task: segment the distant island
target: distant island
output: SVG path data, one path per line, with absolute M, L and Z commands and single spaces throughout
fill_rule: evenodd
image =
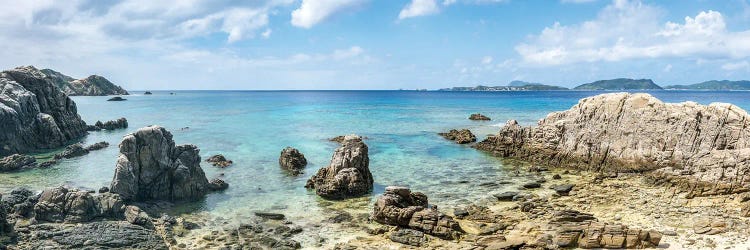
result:
M 750 81 L 744 80 L 740 81 L 718 80 L 713 80 L 700 83 L 693 84 L 687 85 L 673 85 L 665 87 L 665 89 L 686 90 L 750 90 Z
M 650 79 L 639 79 L 617 78 L 618 79 L 605 80 L 601 80 L 593 82 L 580 85 L 574 88 L 574 90 L 659 90 L 664 89 L 657 85 Z
M 437 91 L 532 91 L 555 90 L 569 90 L 563 87 L 543 84 L 539 83 L 533 83 L 521 81 L 512 81 L 506 86 L 486 86 L 480 85 L 473 87 L 456 87 L 440 89 Z

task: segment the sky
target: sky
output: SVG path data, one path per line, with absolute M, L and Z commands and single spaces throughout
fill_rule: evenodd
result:
M 650 78 L 660 85 L 687 84 L 717 79 L 741 80 L 750 78 L 750 0 L 668 0 L 664 1 L 630 0 L 242 0 L 192 0 L 170 1 L 136 0 L 0 0 L 0 51 L 0 68 L 9 69 L 24 65 L 53 69 L 77 78 L 95 74 L 104 76 L 116 84 L 132 90 L 159 90 L 202 89 L 225 90 L 329 89 L 433 89 L 456 86 L 501 85 L 518 80 L 571 87 L 600 79 L 627 78 Z

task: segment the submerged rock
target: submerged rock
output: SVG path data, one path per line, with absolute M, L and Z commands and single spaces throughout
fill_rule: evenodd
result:
M 611 93 L 581 99 L 577 105 L 566 111 L 552 113 L 532 127 L 523 127 L 513 120 L 507 122 L 497 135 L 491 136 L 474 147 L 504 157 L 511 157 L 548 165 L 606 172 L 642 172 L 656 170 L 654 183 L 670 183 L 690 191 L 690 196 L 740 192 L 749 191 L 750 179 L 741 177 L 750 174 L 750 115 L 735 105 L 716 103 L 706 106 L 691 102 L 675 104 L 665 103 L 647 94 Z
M 115 97 L 110 98 L 106 101 L 125 101 L 128 100 L 119 96 L 117 96 Z
M 279 159 L 279 164 L 282 169 L 286 170 L 295 175 L 300 174 L 307 164 L 307 161 L 304 155 L 295 148 L 290 147 L 286 147 L 281 151 Z
M 106 121 L 104 122 L 98 121 L 93 125 L 89 125 L 87 128 L 88 131 L 110 130 L 111 130 L 127 128 L 128 126 L 128 122 L 126 118 L 122 117 L 115 120 Z
M 348 135 L 344 140 L 341 146 L 335 150 L 330 164 L 326 167 L 319 169 L 319 171 L 307 181 L 306 188 L 313 188 L 319 196 L 328 199 L 343 199 L 353 197 L 361 196 L 371 192 L 373 187 L 373 178 L 369 168 L 369 163 L 368 148 L 360 136 Z
M 476 120 L 487 121 L 491 120 L 490 118 L 484 115 L 477 113 L 475 113 L 470 115 L 469 120 Z
M 206 158 L 206 162 L 212 163 L 212 165 L 217 167 L 224 168 L 229 166 L 233 164 L 233 161 L 229 160 L 227 160 L 222 154 L 218 154 L 212 156 L 207 159 Z
M 466 129 L 457 130 L 453 129 L 446 133 L 440 133 L 438 134 L 445 138 L 454 141 L 459 144 L 464 144 L 471 143 L 476 141 L 476 137 L 472 134 L 470 130 Z
M 26 168 L 32 168 L 37 166 L 36 159 L 33 157 L 26 155 L 14 154 L 0 159 L 0 172 L 5 172 L 18 170 Z
M 46 75 L 39 70 L 31 66 L 26 66 L 0 72 L 0 99 L 0 122 L 0 156 L 5 156 L 16 153 L 23 153 L 59 147 L 70 141 L 86 134 L 86 124 L 78 114 L 75 102 L 54 85 L 54 79 Z
M 142 128 L 135 132 L 125 136 L 119 146 L 120 152 L 117 162 L 114 177 L 110 187 L 110 192 L 120 194 L 125 200 L 132 201 L 161 200 L 173 201 L 200 198 L 210 191 L 209 184 L 204 172 L 200 166 L 199 149 L 194 145 L 180 145 L 176 146 L 171 133 L 159 126 L 150 126 Z
M 379 197 L 375 203 L 372 215 L 373 220 L 383 224 L 399 226 L 416 230 L 445 239 L 456 239 L 460 235 L 461 231 L 458 223 L 453 218 L 438 211 L 434 208 L 428 207 L 428 199 L 424 194 L 417 192 L 412 193 L 407 187 L 388 186 L 383 195 Z

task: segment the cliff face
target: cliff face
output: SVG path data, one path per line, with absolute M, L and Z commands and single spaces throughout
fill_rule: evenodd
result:
M 705 195 L 746 191 L 750 185 L 750 178 L 744 178 L 750 171 L 750 116 L 739 107 L 729 104 L 716 103 L 706 106 L 691 102 L 675 104 L 663 102 L 647 94 L 612 93 L 600 95 L 583 99 L 569 110 L 550 114 L 533 127 L 523 127 L 511 119 L 497 135 L 491 136 L 476 145 L 478 149 L 500 156 L 518 158 L 541 164 L 607 172 L 652 172 L 657 177 L 656 182 L 667 182 L 685 187 L 692 195 Z
M 86 78 L 80 79 L 77 80 L 71 77 L 50 69 L 42 69 L 41 72 L 48 76 L 59 89 L 70 96 L 95 96 L 118 95 L 129 95 L 129 93 L 121 87 L 114 84 L 102 76 L 92 75 Z
M 54 84 L 55 78 L 48 76 L 39 70 L 31 66 L 26 66 L 0 72 L 0 156 L 59 147 L 71 140 L 86 135 L 86 124 L 77 113 L 77 109 L 74 102 Z

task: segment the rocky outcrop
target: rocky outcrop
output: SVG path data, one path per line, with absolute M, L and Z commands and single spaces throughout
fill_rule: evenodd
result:
M 532 127 L 523 127 L 511 119 L 498 133 L 477 144 L 476 148 L 504 157 L 511 157 L 548 165 L 606 172 L 643 172 L 655 170 L 651 173 L 656 176 L 654 182 L 679 186 L 688 191 L 690 196 L 740 192 L 748 191 L 750 184 L 750 178 L 743 178 L 750 173 L 750 116 L 739 107 L 729 104 L 716 103 L 706 106 L 691 102 L 675 104 L 663 102 L 647 94 L 612 93 L 585 98 L 567 111 L 551 113 Z
M 421 193 L 417 192 L 412 193 L 408 188 L 402 187 L 388 186 L 383 195 L 379 197 L 375 203 L 372 215 L 373 220 L 383 224 L 399 226 L 416 230 L 445 239 L 457 239 L 461 232 L 461 230 L 458 223 L 451 217 L 441 213 L 435 208 L 429 206 L 427 196 Z
M 128 124 L 127 119 L 123 117 L 115 120 L 112 120 L 104 122 L 98 121 L 93 125 L 88 125 L 87 128 L 88 131 L 112 130 L 119 129 L 127 128 Z
M 224 180 L 217 178 L 215 178 L 210 181 L 209 182 L 208 186 L 209 190 L 214 191 L 220 191 L 228 189 L 229 185 L 229 184 L 224 181 Z
M 19 239 L 18 249 L 129 249 L 152 249 L 167 250 L 169 248 L 165 241 L 155 230 L 146 228 L 142 226 L 133 224 L 126 221 L 93 221 L 93 222 L 73 224 L 44 223 L 29 226 L 24 232 L 19 233 Z
M 484 115 L 477 113 L 475 113 L 470 115 L 469 120 L 482 121 L 489 121 L 492 120 L 488 117 Z
M 95 96 L 118 95 L 128 95 L 129 93 L 121 87 L 114 84 L 102 76 L 94 75 L 81 79 L 77 80 L 71 77 L 50 69 L 42 69 L 41 72 L 53 79 L 54 84 L 62 91 L 69 96 Z
M 65 150 L 61 153 L 55 154 L 54 158 L 55 160 L 66 159 L 74 158 L 86 155 L 90 153 L 90 151 L 100 150 L 109 146 L 109 143 L 103 141 L 84 147 L 82 143 L 78 143 L 67 146 Z
M 361 196 L 371 192 L 373 187 L 373 178 L 369 168 L 369 158 L 367 145 L 363 142 L 361 137 L 353 135 L 347 135 L 340 147 L 336 149 L 328 166 L 321 169 L 307 181 L 306 188 L 311 188 L 315 189 L 317 195 L 327 199 L 343 199 L 353 197 Z
M 106 101 L 125 101 L 128 100 L 119 96 L 115 96 L 115 97 L 110 98 Z
M 295 175 L 300 174 L 307 164 L 307 161 L 304 155 L 295 148 L 290 147 L 286 147 L 281 151 L 279 159 L 279 164 L 281 168 Z
M 26 155 L 14 154 L 0 159 L 0 172 L 14 171 L 26 168 L 32 168 L 37 166 L 36 159 L 33 157 Z
M 449 140 L 451 140 L 457 143 L 458 144 L 464 144 L 471 143 L 476 141 L 476 137 L 472 134 L 470 130 L 466 129 L 457 130 L 452 128 L 449 132 L 445 133 L 439 133 L 441 136 Z
M 207 160 L 206 158 L 206 162 L 212 163 L 212 165 L 217 167 L 224 168 L 229 166 L 233 164 L 233 161 L 226 159 L 223 155 L 219 154 L 211 156 Z
M 62 187 L 49 189 L 44 190 L 39 197 L 37 202 L 34 206 L 34 212 L 36 220 L 41 221 L 74 223 L 91 221 L 96 218 L 121 219 L 124 214 L 125 204 L 118 194 L 106 193 L 98 195 L 92 195 L 90 192 Z
M 39 70 L 31 66 L 26 66 L 0 72 L 0 122 L 0 156 L 5 156 L 16 153 L 22 153 L 55 148 L 59 147 L 74 139 L 78 138 L 86 134 L 86 124 L 77 113 L 77 109 L 74 102 L 54 84 L 54 79 L 46 75 Z
M 120 194 L 123 199 L 130 201 L 163 200 L 175 201 L 177 200 L 194 199 L 204 196 L 209 190 L 209 184 L 204 172 L 200 166 L 199 149 L 194 145 L 180 145 L 176 146 L 171 133 L 159 126 L 150 126 L 142 128 L 135 132 L 125 136 L 119 146 L 120 154 L 117 161 L 114 177 L 110 187 L 110 192 Z

